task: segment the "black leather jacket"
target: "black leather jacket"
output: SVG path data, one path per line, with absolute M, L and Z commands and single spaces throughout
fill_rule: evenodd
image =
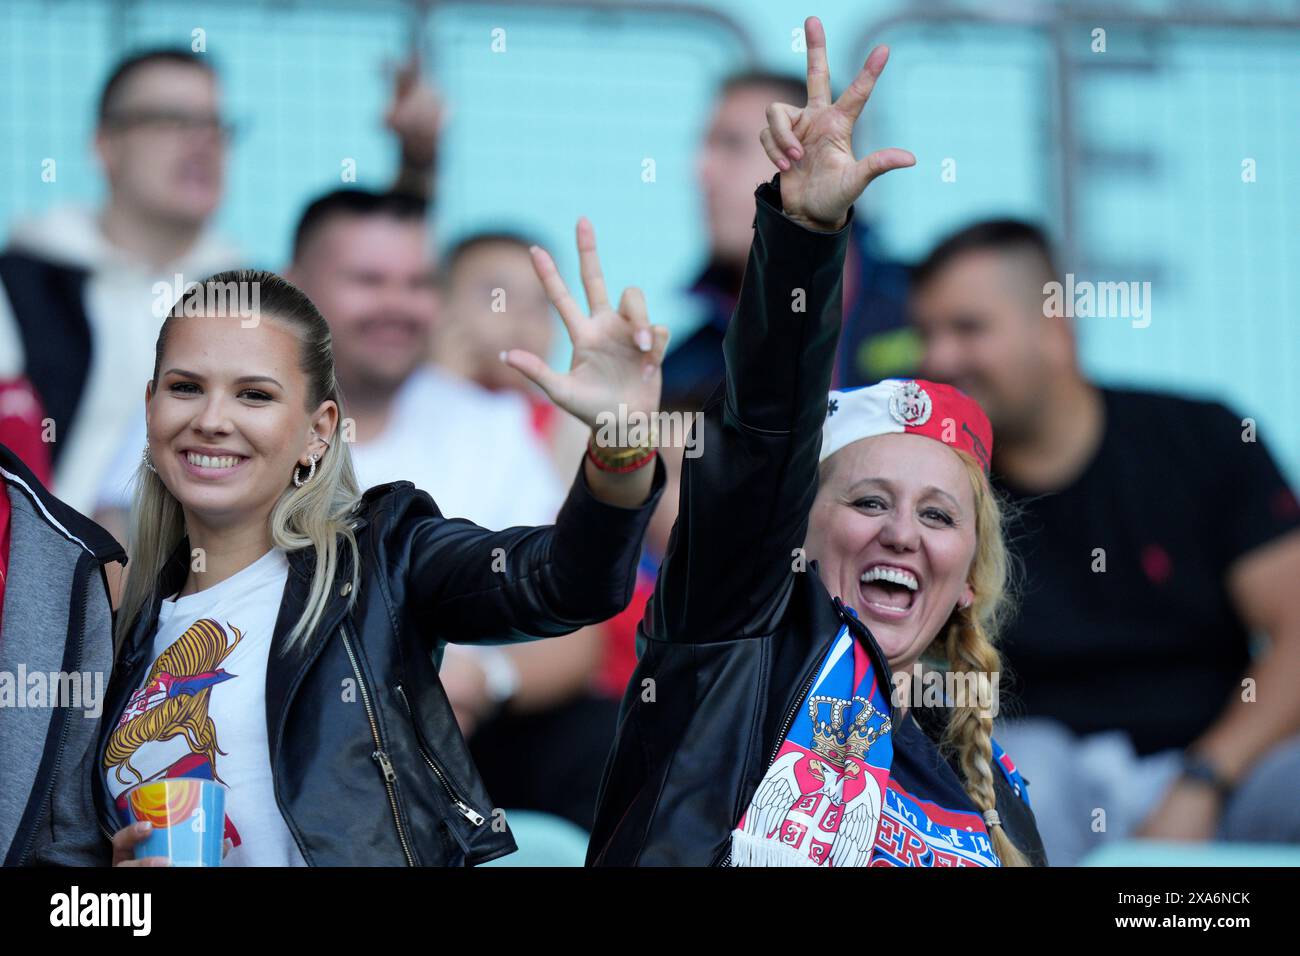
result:
M 645 527 L 666 481 L 662 463 L 657 461 L 651 496 L 637 509 L 603 503 L 593 496 L 581 468 L 554 525 L 489 532 L 466 520 L 443 518 L 430 495 L 404 480 L 367 489 L 355 511 L 362 584 L 352 596 L 350 552 L 340 543 L 341 564 L 325 615 L 304 647 L 288 649 L 286 637 L 305 605 L 315 558 L 314 548 L 288 552 L 290 570 L 272 640 L 265 695 L 269 748 L 277 806 L 309 865 L 476 865 L 515 851 L 515 842 L 479 778 L 439 679 L 433 654 L 446 642 L 499 642 L 511 629 L 537 636 L 557 636 L 608 618 L 629 604 Z M 177 591 L 187 575 L 189 542 L 183 538 L 162 573 L 152 599 L 120 649 L 106 704 L 92 787 L 102 830 L 109 835 L 118 829 L 104 779 L 104 751 L 126 702 L 149 668 L 160 599 Z M 357 701 L 345 702 L 340 688 L 355 680 Z
M 842 270 L 850 225 L 833 234 L 809 231 L 782 215 L 778 178 L 756 189 L 755 231 L 737 312 L 725 332 L 725 379 L 703 408 L 701 455 L 684 460 L 679 515 L 652 599 L 638 631 L 639 664 L 623 701 L 618 739 L 606 767 L 588 855 L 590 865 L 718 865 L 728 856 L 731 832 L 748 805 L 783 736 L 784 724 L 838 629 L 846 621 L 871 653 L 884 687 L 893 687 L 888 663 L 866 627 L 829 595 L 812 561 L 808 571 L 796 570 L 817 485 L 817 465 L 833 360 L 840 327 Z M 1012 842 L 1038 862 L 1044 862 L 1033 816 L 1000 773 L 994 773 L 998 809 Z M 904 745 L 904 733 L 895 731 L 895 747 Z

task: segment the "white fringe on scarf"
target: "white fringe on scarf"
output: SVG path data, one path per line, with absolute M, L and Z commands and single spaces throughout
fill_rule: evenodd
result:
M 766 840 L 737 828 L 732 834 L 730 865 L 739 867 L 819 867 L 805 852 L 775 840 Z

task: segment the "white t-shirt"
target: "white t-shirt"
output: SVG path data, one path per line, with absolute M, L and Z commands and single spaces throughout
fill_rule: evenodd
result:
M 491 530 L 553 523 L 574 474 L 557 476 L 549 454 L 531 426 L 528 402 L 515 393 L 495 393 L 425 364 L 411 374 L 394 397 L 394 407 L 384 432 L 370 441 L 352 443 L 351 452 L 361 490 L 393 480 L 409 480 L 432 496 L 445 516 L 467 518 Z M 129 483 L 141 459 L 146 433 L 142 411 L 102 482 L 98 508 L 131 508 Z
M 177 776 L 216 778 L 227 785 L 225 836 L 233 845 L 222 866 L 306 866 L 300 852 L 279 811 L 273 792 L 265 707 L 266 667 L 288 572 L 287 553 L 276 547 L 238 573 L 202 591 L 162 602 L 152 651 L 154 659 L 143 686 L 131 696 L 111 739 L 104 769 L 110 793 L 114 799 L 139 781 Z M 142 721 L 128 733 L 128 723 Z
M 546 524 L 554 520 L 565 494 L 545 446 L 532 430 L 528 403 L 516 393 L 495 393 L 430 366 L 422 366 L 410 375 L 394 398 L 393 412 L 383 433 L 373 440 L 351 445 L 354 466 L 362 489 L 404 478 L 430 494 L 446 517 L 465 517 L 494 531 L 513 526 Z

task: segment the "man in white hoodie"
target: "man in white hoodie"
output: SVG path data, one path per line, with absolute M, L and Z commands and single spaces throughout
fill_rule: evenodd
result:
M 172 289 L 177 273 L 187 282 L 242 264 L 238 250 L 212 233 L 209 223 L 222 197 L 228 128 L 221 118 L 217 77 L 204 57 L 185 51 L 161 50 L 136 55 L 117 65 L 100 96 L 94 148 L 108 185 L 108 199 L 100 210 L 61 206 L 12 229 L 8 248 L 0 256 L 0 379 L 27 375 L 47 411 L 45 440 L 50 442 L 55 494 L 76 510 L 90 512 L 102 476 L 139 404 L 135 389 L 122 386 L 149 377 L 158 327 L 172 299 L 157 307 L 159 282 Z
M 95 508 L 98 489 L 141 409 L 135 384 L 150 378 L 158 328 L 185 284 L 246 264 L 238 248 L 216 236 L 210 224 L 222 198 L 230 127 L 221 116 L 218 77 L 205 57 L 185 50 L 152 50 L 126 58 L 113 70 L 100 95 L 94 145 L 109 191 L 103 208 L 59 207 L 12 229 L 9 245 L 0 256 L 0 384 L 11 380 L 33 388 L 46 415 L 43 438 L 50 445 L 54 492 L 71 507 L 88 514 Z M 401 163 L 393 189 L 431 195 L 443 109 L 436 92 L 420 81 L 418 60 L 411 60 L 395 73 L 384 123 L 398 141 Z

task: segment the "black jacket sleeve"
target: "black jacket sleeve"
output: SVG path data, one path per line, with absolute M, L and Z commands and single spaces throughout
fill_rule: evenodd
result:
M 661 460 L 656 457 L 650 495 L 640 507 L 628 508 L 602 502 L 592 494 L 582 464 L 553 525 L 490 531 L 466 519 L 441 517 L 430 501 L 434 514 L 403 524 L 401 548 L 407 569 L 407 594 L 418 603 L 415 616 L 425 618 L 445 640 L 457 643 L 509 641 L 512 628 L 516 639 L 556 636 L 608 619 L 626 608 L 632 597 L 646 527 L 662 492 L 667 477 Z
M 842 320 L 842 273 L 851 224 L 832 234 L 812 231 L 787 218 L 782 212 L 778 177 L 756 189 L 755 231 L 738 305 L 724 338 L 725 377 L 696 422 L 699 455 L 683 460 L 679 515 L 643 626 L 646 637 L 655 640 L 703 643 L 765 635 L 775 625 L 788 599 L 815 492 L 818 457 L 835 352 Z

